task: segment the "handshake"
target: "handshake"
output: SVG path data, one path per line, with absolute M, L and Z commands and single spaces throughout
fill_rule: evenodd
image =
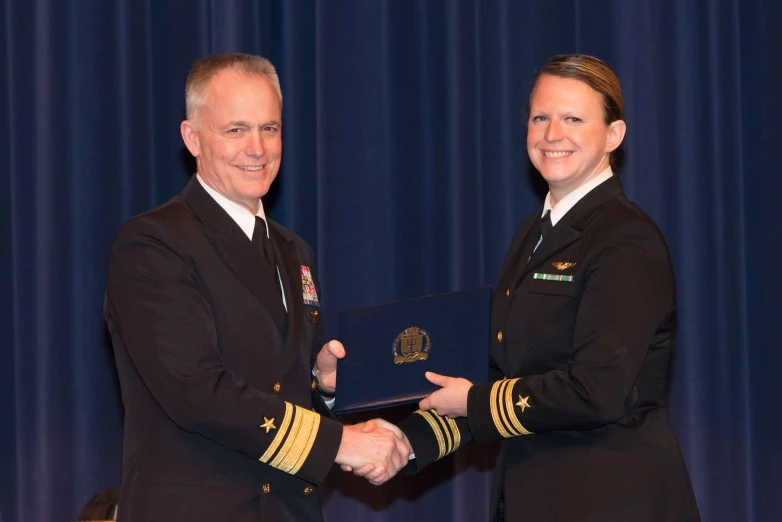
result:
M 352 471 L 357 475 L 367 478 L 372 485 L 380 485 L 394 477 L 407 463 L 412 449 L 404 433 L 396 426 L 382 419 L 375 419 L 360 424 L 344 426 L 342 438 L 335 461 L 345 471 Z M 345 357 L 345 349 L 340 341 L 332 340 L 324 345 L 318 355 L 313 371 L 326 391 L 333 393 L 336 387 L 336 378 L 337 360 Z
M 363 423 L 344 427 L 342 440 L 335 461 L 345 471 L 351 471 L 355 474 L 365 478 L 373 485 L 380 485 L 391 479 L 407 464 L 412 451 L 409 441 L 402 431 L 396 426 L 382 419 L 374 419 Z
M 380 418 L 362 423 L 343 427 L 343 435 L 335 461 L 344 470 L 366 478 L 374 485 L 380 485 L 391 479 L 406 465 L 413 450 L 406 435 L 396 426 Z M 451 418 L 463 417 L 467 416 L 467 399 L 472 383 L 466 379 L 450 377 L 426 371 L 425 378 L 441 388 L 424 398 L 418 405 L 423 410 L 432 410 L 439 415 Z M 345 349 L 339 341 L 333 340 L 322 347 L 312 373 L 318 377 L 323 388 L 331 394 L 336 390 L 336 360 L 345 357 Z

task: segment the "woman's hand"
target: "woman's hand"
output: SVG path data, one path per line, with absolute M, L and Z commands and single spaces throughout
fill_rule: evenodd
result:
M 468 392 L 472 386 L 471 382 L 463 378 L 457 378 L 440 375 L 432 372 L 426 372 L 425 377 L 432 383 L 442 387 L 425 398 L 419 403 L 419 407 L 423 410 L 434 410 L 438 415 L 453 418 L 467 416 L 467 404 Z

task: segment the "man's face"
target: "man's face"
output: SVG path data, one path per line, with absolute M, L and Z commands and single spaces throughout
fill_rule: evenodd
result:
M 259 198 L 267 193 L 279 170 L 282 152 L 281 129 L 281 103 L 273 86 L 266 76 L 249 74 L 232 70 L 222 70 L 214 76 L 205 89 L 203 104 L 193 121 L 185 120 L 181 126 L 182 135 L 188 149 L 196 159 L 198 171 L 205 183 L 229 199 L 245 207 L 254 214 L 257 210 Z

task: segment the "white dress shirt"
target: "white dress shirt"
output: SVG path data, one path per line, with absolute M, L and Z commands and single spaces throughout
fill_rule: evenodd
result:
M 556 205 L 552 207 L 551 200 L 551 192 L 548 193 L 545 200 L 543 210 L 541 215 L 544 215 L 547 210 L 551 211 L 551 220 L 552 226 L 555 226 L 560 219 L 585 196 L 599 185 L 614 175 L 610 166 L 608 168 L 561 199 Z
M 259 199 L 258 209 L 255 215 L 251 214 L 246 208 L 232 201 L 209 186 L 205 183 L 198 173 L 196 175 L 198 181 L 205 190 L 226 212 L 237 224 L 251 241 L 256 222 L 255 216 L 261 217 L 266 224 L 266 234 L 269 238 L 269 227 L 262 201 Z M 287 306 L 279 269 L 277 267 L 278 280 L 280 284 L 283 304 L 287 312 Z M 328 409 L 332 409 L 335 403 L 335 399 L 323 399 Z
M 614 175 L 610 166 L 608 168 L 564 197 L 553 207 L 551 204 L 551 192 L 549 191 L 545 199 L 544 205 L 541 217 L 549 211 L 551 212 L 550 217 L 552 227 L 566 215 L 566 213 L 591 191 Z M 532 253 L 534 253 L 540 245 L 543 239 L 542 233 Z
M 229 199 L 206 184 L 199 174 L 196 174 L 197 179 L 206 192 L 217 202 L 236 223 L 251 241 L 256 222 L 255 216 L 261 217 L 266 224 L 266 236 L 270 238 L 269 231 L 269 226 L 266 217 L 262 201 L 259 199 L 258 209 L 255 215 L 251 214 L 245 207 Z M 278 267 L 277 268 L 278 280 L 284 306 L 287 312 L 287 305 Z

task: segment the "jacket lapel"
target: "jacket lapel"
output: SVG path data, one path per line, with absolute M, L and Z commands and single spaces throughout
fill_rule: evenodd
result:
M 514 287 L 517 287 L 528 273 L 582 237 L 583 231 L 591 220 L 595 217 L 603 206 L 623 193 L 622 185 L 617 176 L 613 176 L 596 187 L 585 196 L 558 222 L 533 254 L 516 279 Z M 538 223 L 537 227 L 538 231 L 533 244 L 537 243 L 540 232 Z
M 546 260 L 550 258 L 577 240 L 582 236 L 581 232 L 570 227 L 568 224 L 564 223 L 564 217 L 562 222 L 558 223 L 541 243 L 539 247 L 534 252 L 515 281 L 515 287 L 517 287 L 528 273 Z
M 295 246 L 294 242 L 281 234 L 273 222 L 269 221 L 272 241 L 275 251 L 286 300 L 288 323 L 288 331 L 279 365 L 280 376 L 285 374 L 292 364 L 297 360 L 302 343 L 302 335 L 305 329 L 302 323 L 304 319 L 301 273 L 301 262 Z M 305 359 L 309 361 L 309 353 Z
M 539 213 L 536 213 L 529 217 L 530 222 L 527 227 L 527 230 L 523 237 L 523 239 L 518 247 L 512 264 L 508 267 L 507 280 L 503 282 L 502 288 L 506 288 L 512 286 L 515 288 L 516 282 L 519 278 L 521 273 L 526 267 L 534 248 L 537 243 L 540 236 L 540 224 Z
M 529 254 L 525 257 L 522 253 L 528 250 L 531 254 L 531 249 L 528 245 L 531 237 L 535 235 L 539 235 L 539 220 L 536 219 L 536 214 L 530 214 L 522 222 L 517 229 L 512 240 L 497 279 L 497 288 L 502 288 L 507 286 L 509 280 L 513 274 L 519 270 L 520 259 L 528 259 Z
M 260 255 L 256 248 L 236 223 L 203 188 L 194 176 L 183 192 L 185 200 L 204 224 L 207 238 L 225 263 L 234 274 L 258 300 L 273 321 L 273 317 L 269 311 L 273 305 L 270 299 L 279 299 L 276 289 L 270 288 L 267 282 L 263 281 L 258 266 L 260 262 Z M 281 333 L 277 327 L 278 338 L 280 343 L 282 338 Z

